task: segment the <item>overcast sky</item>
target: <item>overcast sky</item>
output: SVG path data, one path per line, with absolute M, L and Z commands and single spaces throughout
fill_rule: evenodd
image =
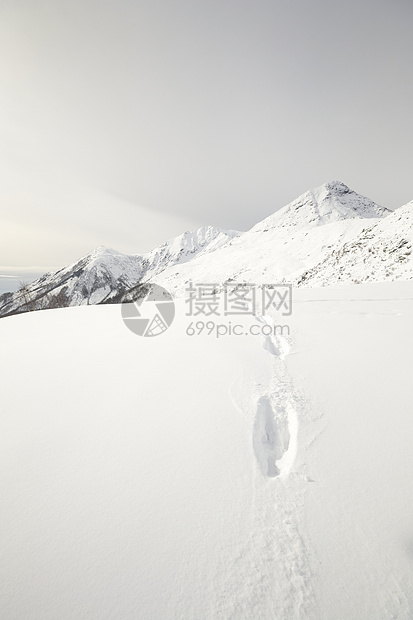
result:
M 102 243 L 127 252 L 142 252 L 186 229 L 209 223 L 225 228 L 246 229 L 308 189 L 335 178 L 391 209 L 413 199 L 412 171 L 413 167 L 413 0 L 149 0 L 0 0 L 0 222 L 3 240 L 0 249 L 0 266 L 23 265 L 61 266 Z

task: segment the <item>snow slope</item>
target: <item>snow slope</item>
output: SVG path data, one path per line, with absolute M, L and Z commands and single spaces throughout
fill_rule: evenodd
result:
M 413 617 L 413 482 L 411 474 L 413 467 L 413 424 L 411 400 L 412 357 L 410 344 L 413 339 L 413 297 L 409 281 L 296 290 L 292 327 L 295 347 L 288 359 L 288 369 L 320 415 L 313 443 L 302 454 L 310 482 L 306 491 L 305 504 L 306 535 L 313 543 L 311 557 L 314 570 L 314 594 L 318 604 L 315 618 L 326 620 L 380 619 L 396 618 L 400 620 Z
M 412 247 L 413 243 L 413 201 L 401 207 L 381 221 L 365 229 L 354 239 L 348 242 L 342 243 L 323 260 L 297 279 L 299 285 L 319 286 L 332 285 L 339 283 L 357 283 L 371 281 L 400 280 L 413 279 Z
M 69 308 L 18 315 L 1 319 L 1 420 L 2 576 L 0 616 L 13 619 L 202 618 L 351 620 L 408 619 L 413 614 L 412 508 L 413 426 L 410 403 L 412 317 L 413 303 L 409 283 L 296 290 L 290 336 L 225 337 L 188 336 L 185 332 L 189 319 L 179 301 L 174 325 L 159 338 L 138 338 L 123 325 L 118 305 Z M 280 320 L 274 317 L 244 319 L 243 325 L 270 326 Z
M 271 366 L 273 355 L 263 348 L 261 339 L 246 338 L 235 341 L 189 338 L 182 320 L 158 339 L 139 338 L 127 330 L 121 320 L 119 306 L 95 306 L 43 311 L 4 318 L 0 323 L 4 355 L 2 359 L 2 400 L 1 473 L 3 569 L 1 615 L 8 618 L 209 618 L 237 616 L 273 617 L 283 608 L 293 613 L 310 600 L 304 541 L 295 535 L 304 484 L 303 480 L 292 481 L 294 496 L 283 481 L 292 466 L 287 457 L 279 465 L 279 476 L 266 475 L 265 451 L 270 449 L 264 434 L 269 431 L 285 440 L 273 440 L 273 464 L 288 452 L 288 421 L 281 410 L 274 421 Z M 294 593 L 287 579 L 294 574 Z

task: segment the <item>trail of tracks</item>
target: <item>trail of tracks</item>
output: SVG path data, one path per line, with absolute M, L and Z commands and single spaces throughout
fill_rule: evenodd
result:
M 265 339 L 264 347 L 268 352 L 269 371 L 266 381 L 256 381 L 252 388 L 249 412 L 241 406 L 246 426 L 251 434 L 253 469 L 254 467 L 249 538 L 241 543 L 230 566 L 226 568 L 220 596 L 216 610 L 216 618 L 297 619 L 310 617 L 313 600 L 311 585 L 311 573 L 306 542 L 300 531 L 303 513 L 305 478 L 294 469 L 297 447 L 299 413 L 303 408 L 287 370 L 285 360 L 290 350 L 290 343 L 284 336 L 272 336 Z M 271 322 L 270 318 L 258 317 L 259 322 Z M 235 402 L 238 394 L 233 394 Z

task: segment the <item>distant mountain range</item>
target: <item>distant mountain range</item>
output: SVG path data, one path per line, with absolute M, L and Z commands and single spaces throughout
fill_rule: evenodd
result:
M 297 286 L 326 286 L 332 284 L 390 280 L 413 279 L 413 265 L 411 255 L 413 236 L 413 201 L 393 212 L 356 193 L 340 182 L 330 182 L 308 191 L 292 202 L 257 224 L 247 232 L 226 231 L 210 226 L 187 232 L 142 255 L 127 255 L 101 246 L 70 266 L 45 275 L 15 293 L 6 293 L 0 296 L 0 316 L 44 308 L 117 302 L 125 292 L 141 283 L 155 282 L 165 287 L 175 296 L 181 295 L 189 281 L 220 285 L 227 281 L 261 283 L 291 282 Z
M 128 255 L 101 246 L 72 265 L 51 273 L 47 273 L 15 293 L 6 293 L 0 296 L 0 316 L 37 309 L 105 303 L 116 301 L 127 291 L 141 282 L 148 282 L 169 266 L 182 264 L 207 251 L 214 251 L 239 234 L 235 231 L 225 231 L 209 226 L 191 232 L 187 232 L 161 245 L 149 253 L 141 255 Z

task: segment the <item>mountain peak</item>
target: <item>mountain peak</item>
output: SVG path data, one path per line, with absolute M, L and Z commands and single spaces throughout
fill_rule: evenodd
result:
M 316 188 L 307 191 L 296 199 L 255 226 L 252 230 L 256 232 L 274 228 L 293 228 L 297 230 L 307 229 L 347 219 L 381 218 L 387 215 L 392 211 L 378 205 L 368 198 L 356 193 L 340 181 L 330 181 Z
M 346 194 L 352 192 L 352 191 L 347 185 L 340 181 L 336 180 L 337 181 L 329 181 L 320 186 L 319 190 L 324 189 L 328 193 L 341 195 Z
M 90 258 L 90 260 L 100 259 L 101 258 L 105 258 L 109 256 L 117 256 L 122 255 L 122 253 L 116 250 L 103 245 L 100 245 L 90 252 L 86 257 L 86 258 Z

